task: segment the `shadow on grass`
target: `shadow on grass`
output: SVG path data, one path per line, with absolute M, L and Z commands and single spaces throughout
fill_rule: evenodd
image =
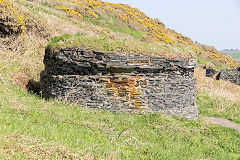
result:
M 26 86 L 28 92 L 32 94 L 35 94 L 41 97 L 42 95 L 41 96 L 40 85 L 40 81 L 35 81 L 34 79 L 30 79 L 28 82 L 28 84 Z

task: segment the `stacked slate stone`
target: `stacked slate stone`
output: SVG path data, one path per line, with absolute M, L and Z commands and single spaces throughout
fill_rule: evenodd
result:
M 218 72 L 212 68 L 207 68 L 206 71 L 206 76 L 208 77 L 212 77 L 213 78 Z
M 106 53 L 95 51 L 79 49 L 74 48 L 61 50 L 46 49 L 44 60 L 45 69 L 41 75 L 40 84 L 44 97 L 58 99 L 69 101 L 91 108 L 99 108 L 114 111 L 134 111 L 159 112 L 197 120 L 198 110 L 196 104 L 196 81 L 193 76 L 196 65 L 196 59 L 188 59 L 180 58 L 170 59 L 162 57 L 153 57 L 136 55 L 118 54 Z
M 218 75 L 218 79 L 219 79 L 231 82 L 232 83 L 234 83 L 240 85 L 240 70 L 239 68 L 237 69 L 227 69 L 221 70 L 219 74 Z
M 211 77 L 217 80 L 221 80 L 228 81 L 232 83 L 240 85 L 240 67 L 236 69 L 224 69 L 219 72 L 211 68 L 206 69 L 206 75 L 207 77 Z
M 238 67 L 237 70 L 238 71 L 240 72 L 240 67 Z

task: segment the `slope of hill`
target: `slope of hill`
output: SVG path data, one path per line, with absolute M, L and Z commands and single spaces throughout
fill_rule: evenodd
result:
M 35 95 L 29 94 L 21 88 L 14 85 L 3 77 L 1 77 L 0 86 L 0 104 L 1 108 L 0 115 L 0 123 L 1 127 L 0 134 L 0 159 L 85 159 L 157 159 L 231 159 L 235 160 L 239 159 L 239 139 L 240 133 L 234 130 L 210 124 L 203 117 L 203 113 L 207 114 L 227 116 L 238 119 L 239 123 L 239 111 L 236 106 L 235 111 L 230 104 L 225 102 L 227 98 L 217 98 L 212 95 L 210 96 L 207 91 L 203 93 L 200 92 L 198 98 L 200 110 L 200 118 L 198 122 L 166 116 L 159 114 L 146 114 L 142 115 L 134 114 L 117 114 L 105 111 L 91 110 L 71 104 L 53 101 L 47 101 Z M 206 104 L 211 106 L 205 108 Z M 225 108 L 227 112 L 223 113 Z
M 160 43 L 171 44 L 171 45 L 178 44 L 191 47 L 193 54 L 195 54 L 191 56 L 198 56 L 210 59 L 217 65 L 225 65 L 233 67 L 240 65 L 230 58 L 224 55 L 217 51 L 214 47 L 210 47 L 195 43 L 189 38 L 178 33 L 171 29 L 166 28 L 166 27 L 160 20 L 156 19 L 152 19 L 137 9 L 123 4 L 116 4 L 105 2 L 98 0 L 81 0 L 83 1 L 72 0 L 71 3 L 65 3 L 65 1 L 60 1 L 49 3 L 49 5 L 53 6 L 66 12 L 78 19 L 86 20 L 98 25 L 106 27 L 110 29 L 118 27 L 123 28 L 129 28 L 136 31 L 142 33 L 135 37 L 140 39 L 143 41 Z
M 123 4 L 115 4 L 101 1 L 97 0 L 83 0 L 79 1 L 75 0 L 71 0 L 67 1 L 63 0 L 55 1 L 57 0 L 49 0 L 41 1 L 33 0 L 31 1 L 19 1 L 18 3 L 26 7 L 31 10 L 35 13 L 40 12 L 50 15 L 52 14 L 59 17 L 57 10 L 60 11 L 64 11 L 66 14 L 65 21 L 67 16 L 67 18 L 72 21 L 76 21 L 91 24 L 107 29 L 108 31 L 100 31 L 110 37 L 111 37 L 108 32 L 110 31 L 123 33 L 141 41 L 158 43 L 167 45 L 176 48 L 174 54 L 183 54 L 187 53 L 178 48 L 184 48 L 188 47 L 191 56 L 196 56 L 211 60 L 214 64 L 218 65 L 222 65 L 231 67 L 235 67 L 239 66 L 238 62 L 237 62 L 226 56 L 217 51 L 214 47 L 210 47 L 193 42 L 190 38 L 186 37 L 179 33 L 178 33 L 171 29 L 166 28 L 166 27 L 160 20 L 156 19 L 152 19 L 137 9 Z M 155 50 L 153 46 L 153 52 L 159 52 Z M 168 54 L 172 54 L 168 51 L 164 51 Z M 163 54 L 161 51 L 157 54 Z
M 198 122 L 157 114 L 140 115 L 136 114 L 118 114 L 105 111 L 91 110 L 76 105 L 50 100 L 49 101 L 42 99 L 41 94 L 37 95 L 28 92 L 27 88 L 33 89 L 38 86 L 39 75 L 43 69 L 43 62 L 44 50 L 47 45 L 64 47 L 74 45 L 79 45 L 114 52 L 122 52 L 132 54 L 154 54 L 164 56 L 197 56 L 202 64 L 212 61 L 222 67 L 239 65 L 234 61 L 222 55 L 213 48 L 194 43 L 190 39 L 179 34 L 172 30 L 168 29 L 158 20 L 152 20 L 138 10 L 126 5 L 118 5 L 99 1 L 52 0 L 0 0 L 0 159 L 180 159 L 239 159 L 240 151 L 239 133 L 234 130 L 210 124 L 205 120 L 203 116 L 214 116 L 226 118 L 240 124 L 240 104 L 239 97 L 240 87 L 227 82 L 213 80 L 204 76 L 204 69 L 196 68 L 196 77 L 198 81 L 197 94 L 197 104 L 200 110 Z

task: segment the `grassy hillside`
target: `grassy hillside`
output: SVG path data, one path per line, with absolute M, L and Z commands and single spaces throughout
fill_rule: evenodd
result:
M 225 65 L 233 67 L 239 66 L 239 64 L 230 58 L 224 55 L 217 51 L 214 47 L 210 47 L 193 42 L 191 39 L 178 33 L 171 29 L 166 28 L 166 26 L 158 19 L 153 19 L 149 17 L 142 12 L 135 8 L 122 4 L 116 4 L 105 2 L 98 0 L 82 0 L 80 1 L 74 0 L 67 2 L 62 0 L 58 1 L 49 1 L 48 5 L 57 8 L 66 12 L 69 16 L 79 20 L 87 21 L 96 25 L 103 27 L 108 28 L 114 31 L 118 31 L 129 34 L 129 30 L 137 31 L 142 34 L 130 34 L 130 35 L 147 42 L 152 42 L 168 44 L 174 45 L 175 44 L 179 44 L 191 47 L 191 49 L 194 54 L 194 56 L 198 56 L 210 59 L 214 63 L 218 65 Z M 177 54 L 182 54 L 179 50 Z
M 76 24 L 72 31 L 68 30 L 72 33 L 76 31 L 80 33 L 86 33 L 87 35 L 98 34 L 113 38 L 121 38 L 129 40 L 140 41 L 162 45 L 163 50 L 158 50 L 153 47 L 151 51 L 147 52 L 154 52 L 165 56 L 171 54 L 172 50 L 167 50 L 169 46 L 175 48 L 174 53 L 176 55 L 187 54 L 182 48 L 188 48 L 188 54 L 191 56 L 204 58 L 209 60 L 216 65 L 221 66 L 237 67 L 240 64 L 229 57 L 222 54 L 213 47 L 206 46 L 192 41 L 191 39 L 166 27 L 160 20 L 151 18 L 146 15 L 137 9 L 123 4 L 116 4 L 95 0 L 83 0 L 79 1 L 75 0 L 46 0 L 42 1 L 34 0 L 29 1 L 19 0 L 21 1 L 16 1 L 22 10 L 23 6 L 33 14 L 42 15 L 46 18 L 52 20 L 48 22 L 50 26 L 59 28 L 67 27 L 65 28 L 68 29 L 73 25 L 67 26 L 66 22 Z M 55 21 L 65 21 L 65 24 L 60 23 L 52 24 L 53 20 L 54 17 Z M 20 16 L 24 21 L 26 17 L 24 14 Z M 64 25 L 62 27 L 58 24 Z M 77 24 L 78 29 L 76 29 Z
M 197 92 L 197 104 L 200 110 L 198 122 L 159 114 L 119 114 L 106 111 L 91 110 L 77 105 L 42 99 L 41 94 L 37 95 L 27 92 L 30 78 L 38 83 L 40 72 L 44 69 L 43 62 L 44 50 L 47 45 L 51 47 L 67 47 L 75 45 L 113 52 L 122 52 L 132 54 L 150 54 L 165 56 L 198 56 L 198 60 L 202 66 L 209 62 L 220 65 L 218 67 L 228 67 L 237 65 L 231 58 L 227 59 L 214 49 L 198 44 L 193 43 L 190 39 L 168 29 L 158 20 L 152 20 L 136 9 L 132 9 L 126 5 L 116 5 L 99 1 L 33 0 L 20 0 L 16 1 L 0 0 L 0 104 L 0 159 L 137 159 L 236 159 L 240 159 L 240 133 L 234 130 L 210 124 L 205 120 L 204 116 L 214 116 L 226 118 L 240 124 L 240 102 L 239 97 L 240 87 L 224 81 L 217 81 L 206 77 L 203 69 L 197 67 L 195 75 L 198 81 Z M 210 56 L 216 57 L 220 56 L 225 61 L 216 61 Z M 158 27 L 151 31 L 151 27 Z M 197 55 L 194 46 L 198 50 Z M 230 62 L 235 64 L 230 66 Z
M 218 102 L 205 92 L 200 91 L 198 97 L 202 101 L 198 103 L 200 110 L 200 117 L 198 122 L 157 114 L 146 114 L 142 115 L 134 114 L 116 114 L 106 111 L 90 110 L 76 105 L 53 101 L 46 101 L 35 95 L 30 94 L 1 77 L 0 88 L 0 104 L 1 108 L 0 117 L 1 128 L 0 133 L 0 155 L 1 159 L 180 159 L 235 159 L 239 159 L 240 154 L 239 145 L 240 133 L 234 130 L 210 124 L 204 120 L 203 114 L 208 114 L 206 106 L 201 102 L 212 104 L 211 109 L 211 114 L 218 114 L 216 108 L 221 107 Z M 239 110 L 235 110 L 239 113 L 233 114 L 230 110 L 226 115 L 230 116 L 240 124 Z M 229 104 L 223 101 L 223 105 Z

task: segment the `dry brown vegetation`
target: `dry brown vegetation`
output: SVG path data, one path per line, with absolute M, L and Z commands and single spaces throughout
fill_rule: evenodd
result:
M 240 86 L 226 81 L 220 80 L 215 80 L 212 78 L 207 77 L 205 76 L 206 70 L 199 67 L 195 69 L 195 76 L 197 80 L 197 91 L 199 92 L 204 89 L 205 90 L 207 90 L 210 96 L 215 97 L 221 97 L 236 103 L 240 103 L 239 92 L 240 94 Z
M 62 12 L 54 8 L 42 6 L 43 1 L 36 1 L 30 2 L 44 8 L 46 10 L 40 10 L 37 14 L 33 14 L 31 10 L 25 6 L 18 3 L 13 3 L 13 1 L 5 1 L 1 1 L 1 21 L 0 26 L 2 35 L 5 35 L 0 40 L 1 41 L 0 50 L 1 61 L 0 69 L 10 73 L 15 83 L 21 86 L 25 86 L 30 78 L 38 79 L 40 72 L 43 68 L 42 61 L 45 47 L 50 37 L 67 33 L 68 34 L 84 33 L 88 35 L 97 35 L 106 34 L 111 38 L 119 38 L 133 40 L 137 40 L 137 39 L 124 33 L 115 32 L 109 29 L 87 23 L 73 18 L 69 20 L 64 18 L 69 13 Z M 210 78 L 203 76 L 205 74 L 203 69 L 197 68 L 196 77 L 198 81 L 198 90 L 205 89 L 209 90 L 209 94 L 217 96 L 224 97 L 232 101 L 239 101 L 238 94 L 240 91 L 239 87 L 228 82 L 220 81 L 216 81 Z M 63 4 L 63 1 L 44 1 L 53 6 Z M 166 28 L 165 25 L 158 20 L 154 20 L 160 27 Z M 168 29 L 169 33 L 178 35 L 175 31 Z M 7 12 L 9 9 L 15 12 Z M 52 14 L 47 13 L 52 11 Z M 187 37 L 185 41 L 188 41 Z M 9 22 L 6 21 L 7 18 Z
M 0 154 L 10 160 L 18 157 L 19 158 L 22 156 L 27 159 L 37 159 L 41 160 L 48 159 L 69 159 L 73 160 L 80 159 L 88 159 L 92 157 L 87 155 L 85 156 L 76 153 L 76 150 L 74 154 L 70 152 L 70 150 L 63 146 L 54 144 L 53 142 L 44 142 L 44 140 L 31 137 L 16 135 L 11 135 L 9 136 L 3 137 L 0 141 L 1 145 L 2 143 L 2 148 L 0 148 Z
M 205 76 L 205 69 L 198 67 L 195 72 L 195 76 L 197 80 L 197 103 L 201 114 L 207 116 L 217 117 L 221 117 L 234 121 L 239 124 L 240 124 L 239 117 L 240 119 L 240 101 L 239 96 L 240 90 L 240 86 L 226 81 L 221 80 L 217 80 Z
M 106 35 L 113 39 L 126 39 L 134 41 L 138 41 L 139 40 L 127 34 L 113 31 L 111 29 L 98 26 L 80 20 L 73 17 L 69 17 L 70 12 L 63 12 L 62 10 L 54 8 L 56 6 L 63 6 L 65 5 L 70 8 L 72 7 L 84 15 L 78 5 L 76 7 L 76 2 L 72 3 L 65 1 L 48 0 L 42 1 L 38 1 L 34 0 L 31 2 L 21 0 L 16 3 L 18 1 L 6 0 L 1 0 L 1 9 L 0 26 L 1 34 L 5 36 L 0 39 L 1 44 L 0 47 L 1 56 L 0 65 L 0 69 L 9 74 L 15 83 L 21 86 L 26 86 L 28 80 L 33 78 L 37 80 L 43 67 L 42 61 L 45 47 L 51 37 L 66 34 L 84 33 L 89 36 Z M 212 95 L 219 95 L 234 101 L 238 100 L 239 87 L 236 86 L 227 82 L 213 80 L 204 76 L 204 70 L 197 68 L 198 90 L 204 88 L 209 90 Z M 109 12 L 116 16 L 119 20 L 123 20 L 122 14 L 126 12 L 130 12 L 131 7 L 123 5 L 114 5 L 110 3 L 106 3 L 108 7 L 104 6 L 105 3 L 98 1 L 93 1 L 100 4 L 100 10 L 95 9 L 91 10 L 98 13 L 97 15 L 110 20 L 113 20 L 106 15 L 104 10 L 109 11 L 111 6 L 116 11 Z M 175 35 L 179 40 L 192 43 L 189 38 L 185 37 L 171 29 L 167 29 L 168 35 Z M 210 57 L 215 55 L 215 49 L 203 46 L 198 44 L 203 51 L 211 53 Z M 154 19 L 152 23 L 156 23 L 157 26 L 166 29 L 166 27 L 159 19 Z M 190 45 L 185 48 L 190 51 L 193 47 Z M 132 21 L 130 27 L 136 29 Z M 51 7 L 43 5 L 43 3 L 48 3 Z M 168 46 L 165 46 L 164 50 L 170 50 Z M 29 9 L 28 5 L 33 5 L 33 8 Z M 135 9 L 134 8 L 134 13 L 141 12 Z M 135 14 L 136 22 L 139 17 Z M 176 52 L 181 52 L 180 50 L 176 48 Z M 142 16 L 148 19 L 142 12 Z M 120 11 L 117 16 L 116 10 Z M 97 4 L 93 4 L 97 9 Z M 149 31 L 145 27 L 144 31 Z M 83 8 L 88 6 L 82 5 Z M 6 12 L 10 10 L 14 12 Z M 89 10 L 89 14 L 93 15 Z M 140 21 L 136 24 L 140 25 Z
M 161 43 L 170 44 L 180 44 L 188 46 L 195 52 L 195 56 L 200 56 L 205 58 L 210 59 L 217 65 L 224 65 L 228 66 L 235 67 L 239 66 L 239 63 L 217 51 L 216 48 L 200 44 L 194 42 L 189 38 L 171 29 L 166 28 L 166 26 L 158 19 L 152 19 L 142 12 L 135 8 L 130 7 L 129 5 L 109 3 L 98 0 L 80 0 L 67 1 L 61 0 L 56 2 L 55 0 L 49 0 L 44 2 L 46 2 L 50 5 L 66 12 L 69 18 L 74 18 L 80 21 L 81 20 L 89 19 L 106 27 L 117 26 L 121 28 L 126 28 L 128 27 L 136 31 L 141 31 L 146 33 L 139 37 L 142 41 Z
M 46 101 L 31 95 L 21 89 L 27 86 L 30 78 L 38 81 L 40 72 L 44 69 L 43 62 L 44 50 L 51 37 L 67 34 L 83 33 L 92 36 L 106 35 L 112 39 L 126 39 L 138 42 L 142 40 L 153 41 L 155 35 L 151 32 L 139 39 L 126 32 L 118 32 L 103 26 L 109 23 L 123 28 L 129 26 L 134 34 L 136 30 L 148 31 L 149 30 L 136 20 L 124 21 L 121 16 L 131 8 L 125 5 L 117 5 L 102 6 L 102 10 L 93 10 L 103 18 L 99 20 L 100 26 L 80 19 L 68 12 L 64 12 L 62 8 L 55 8 L 55 6 L 67 6 L 73 10 L 82 13 L 81 6 L 77 6 L 66 0 L 0 0 L 0 96 L 1 131 L 0 142 L 0 155 L 7 159 L 91 159 L 103 157 L 107 159 L 114 159 L 126 155 L 130 157 L 147 159 L 153 155 L 157 160 L 161 154 L 176 160 L 181 153 L 181 159 L 213 159 L 230 157 L 233 153 L 237 159 L 239 155 L 238 133 L 204 123 L 201 114 L 199 122 L 194 122 L 161 115 L 119 115 L 91 110 L 77 106 L 51 101 Z M 213 109 L 215 113 L 230 113 L 224 118 L 233 118 L 238 124 L 240 102 L 239 97 L 240 87 L 228 82 L 214 80 L 205 76 L 205 70 L 199 67 L 195 70 L 198 83 L 197 89 L 200 96 L 205 90 L 210 96 L 204 99 L 206 102 L 210 98 L 216 98 Z M 182 44 L 192 43 L 190 39 L 168 28 L 160 21 L 156 19 L 150 22 L 164 30 L 160 30 L 163 42 L 168 35 L 173 41 L 177 41 Z M 194 49 L 192 45 L 187 45 L 183 48 L 179 48 L 162 43 L 162 50 L 179 53 L 183 51 L 191 53 Z M 217 53 L 217 57 L 225 58 L 214 49 L 204 48 L 200 45 L 196 45 L 196 51 L 207 59 L 209 53 L 213 58 Z M 96 129 L 97 134 L 79 125 L 73 124 L 83 124 Z M 74 137 L 81 137 L 84 145 L 78 147 Z M 107 10 L 119 19 L 114 22 L 114 18 L 103 13 Z M 86 16 L 96 20 L 90 9 Z M 74 123 L 60 123 L 56 120 L 70 121 Z M 22 87 L 13 86 L 12 82 Z M 102 133 L 109 133 L 109 138 Z M 189 155 L 183 155 L 190 150 Z M 144 143 L 151 144 L 150 148 Z M 136 14 L 134 18 L 141 18 Z M 140 12 L 134 9 L 135 14 Z M 110 6 L 115 8 L 112 12 Z M 228 62 L 234 62 L 229 58 Z M 140 16 L 147 17 L 141 13 Z M 96 2 L 103 2 L 94 0 Z
M 23 32 L 24 28 L 24 23 L 23 16 L 20 15 L 20 13 L 19 9 L 10 2 L 5 0 L 1 0 L 0 3 L 0 36 L 3 36 L 15 34 L 15 35 L 20 34 Z

